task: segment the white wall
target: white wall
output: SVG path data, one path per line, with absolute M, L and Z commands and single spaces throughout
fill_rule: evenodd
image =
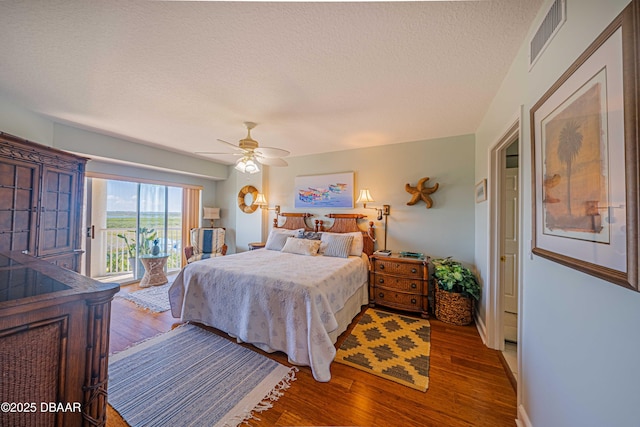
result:
M 522 364 L 518 379 L 522 388 L 520 397 L 520 419 L 536 427 L 591 426 L 630 426 L 640 424 L 640 370 L 637 363 L 640 346 L 638 327 L 640 323 L 640 294 L 524 252 L 521 323 L 519 348 Z M 510 124 L 516 112 L 523 105 L 521 153 L 524 204 L 522 238 L 527 249 L 531 240 L 531 172 L 531 149 L 529 111 L 533 105 L 627 4 L 629 0 L 567 0 L 567 21 L 530 73 L 527 64 L 527 38 L 476 134 L 476 180 L 488 176 L 489 151 Z M 486 252 L 488 237 L 485 227 L 488 207 L 487 203 L 476 206 L 476 242 L 475 259 L 483 272 L 487 270 Z M 546 2 L 538 16 L 535 26 L 551 2 Z
M 294 209 L 294 178 L 298 176 L 355 171 L 355 189 L 369 188 L 376 201 L 369 206 L 391 205 L 391 214 L 388 219 L 388 249 L 421 252 L 437 257 L 451 256 L 468 263 L 473 263 L 474 215 L 474 139 L 473 134 L 425 141 L 410 142 L 379 147 L 343 151 L 288 159 L 289 166 L 285 168 L 271 167 L 265 173 L 265 181 L 269 184 L 267 197 L 270 206 L 281 205 L 282 212 L 302 211 Z M 410 207 L 406 204 L 412 196 L 404 190 L 406 182 L 414 186 L 421 177 L 430 177 L 429 186 L 439 183 L 440 189 L 432 195 L 433 207 L 427 210 L 423 201 Z M 316 215 L 309 224 L 316 219 L 331 221 L 323 216 L 330 212 L 345 213 L 356 212 L 366 214 L 368 218 L 359 225 L 366 230 L 368 220 L 374 220 L 379 247 L 384 247 L 384 221 L 376 221 L 376 211 L 362 208 L 359 204 L 353 209 L 317 209 L 310 212 Z M 270 210 L 268 222 L 269 227 L 274 216 Z

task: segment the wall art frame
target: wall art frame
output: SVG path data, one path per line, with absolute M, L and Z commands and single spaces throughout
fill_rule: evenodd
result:
M 294 190 L 294 195 L 295 199 L 294 204 L 295 208 L 354 208 L 354 172 L 337 173 L 316 175 L 299 176 L 295 177 Z
M 621 286 L 638 291 L 638 234 L 639 226 L 638 184 L 639 88 L 638 61 L 640 0 L 633 0 L 623 11 L 592 43 L 530 110 L 532 159 L 532 253 Z
M 487 179 L 485 178 L 478 182 L 475 186 L 475 203 L 479 203 L 483 202 L 487 200 Z

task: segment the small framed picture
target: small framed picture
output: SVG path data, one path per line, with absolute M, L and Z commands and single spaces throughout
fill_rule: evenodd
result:
M 475 199 L 476 203 L 480 203 L 487 200 L 487 179 L 485 178 L 476 184 L 475 189 Z

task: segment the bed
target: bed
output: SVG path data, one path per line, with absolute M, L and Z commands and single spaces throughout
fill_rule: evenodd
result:
M 306 220 L 313 215 L 300 213 L 281 213 L 286 222 L 279 226 L 277 217 L 265 248 L 199 261 L 188 265 L 179 273 L 169 291 L 172 315 L 182 321 L 198 322 L 218 329 L 243 342 L 250 343 L 267 352 L 281 351 L 286 353 L 291 364 L 310 367 L 316 381 L 327 382 L 331 379 L 330 366 L 336 354 L 335 344 L 338 337 L 368 302 L 368 256 L 373 252 L 374 234 L 372 221 L 366 231 L 362 231 L 356 223 L 365 216 L 358 214 L 328 214 L 334 223 L 326 229 L 322 220 L 315 220 L 315 227 L 308 227 Z M 314 247 L 324 245 L 324 255 L 302 254 L 296 247 Z M 339 249 L 340 257 L 331 252 L 343 244 L 346 248 Z M 284 240 L 284 245 L 279 251 L 277 241 Z M 343 249 L 350 253 L 344 258 Z

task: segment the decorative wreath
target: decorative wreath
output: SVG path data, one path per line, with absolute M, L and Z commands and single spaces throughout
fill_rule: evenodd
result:
M 246 185 L 239 190 L 238 197 L 238 207 L 245 213 L 250 214 L 256 211 L 257 207 L 258 207 L 255 203 L 258 194 L 258 190 L 254 186 L 250 185 Z M 248 206 L 245 202 L 245 197 L 248 193 L 252 195 L 252 204 Z

